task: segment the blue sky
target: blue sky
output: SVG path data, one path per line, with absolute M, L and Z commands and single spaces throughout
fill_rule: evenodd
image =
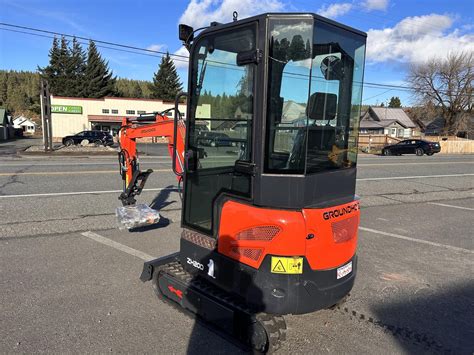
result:
M 233 10 L 238 10 L 240 18 L 267 11 L 316 12 L 369 33 L 368 42 L 365 81 L 403 86 L 408 65 L 420 63 L 436 56 L 445 57 L 449 52 L 474 50 L 474 0 L 443 1 L 437 0 L 426 1 L 386 0 L 343 1 L 275 0 L 172 0 L 138 1 L 110 0 L 100 1 L 0 0 L 0 22 L 15 24 L 135 46 L 185 54 L 177 37 L 177 26 L 180 20 L 196 27 L 207 24 L 211 21 L 231 22 Z M 51 46 L 51 39 L 7 31 L 0 29 L 0 69 L 33 70 L 48 63 L 48 52 Z M 161 58 L 100 48 L 103 57 L 107 59 L 115 75 L 128 78 L 150 80 L 157 68 Z M 399 96 L 405 106 L 414 103 L 411 93 L 403 90 L 365 87 L 363 102 L 369 104 L 386 101 L 392 96 Z M 181 79 L 187 80 L 185 62 L 176 62 Z

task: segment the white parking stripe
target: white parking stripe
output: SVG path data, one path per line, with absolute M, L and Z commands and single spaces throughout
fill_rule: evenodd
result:
M 357 181 L 368 181 L 387 180 L 397 180 L 410 179 L 431 178 L 453 177 L 468 176 L 474 176 L 474 174 L 468 174 L 470 173 L 466 174 L 459 174 L 439 175 L 431 175 L 411 176 L 390 177 L 369 178 L 358 178 Z
M 395 166 L 416 165 L 441 165 L 462 164 L 474 164 L 474 162 L 468 161 L 458 161 L 454 162 L 447 161 L 443 162 L 422 162 L 410 163 L 406 162 L 388 163 L 365 163 L 357 164 L 358 167 L 383 166 Z
M 90 231 L 86 232 L 80 234 L 95 241 L 113 248 L 134 256 L 139 258 L 145 261 L 153 260 L 155 258 L 145 253 L 127 246 L 95 233 Z
M 52 196 L 66 196 L 73 195 L 96 194 L 121 193 L 123 190 L 107 190 L 103 191 L 95 191 L 73 192 L 45 193 L 31 194 L 5 195 L 0 195 L 0 199 L 7 198 L 31 197 Z M 423 178 L 428 178 L 451 177 L 474 176 L 474 174 L 451 174 L 449 175 L 439 175 L 417 176 L 388 177 L 370 178 L 358 178 L 357 181 L 367 181 L 390 180 L 416 179 Z M 170 190 L 177 189 L 177 187 L 173 188 L 155 188 L 145 189 L 142 191 L 155 191 Z
M 373 233 L 376 234 L 387 236 L 394 238 L 405 240 L 422 244 L 425 244 L 437 247 L 441 247 L 449 250 L 465 252 L 469 253 L 474 254 L 474 250 L 471 250 L 463 248 L 453 246 L 439 243 L 413 238 L 396 234 L 386 232 L 373 229 L 360 226 L 359 229 L 360 230 Z
M 115 162 L 88 162 L 66 163 L 68 162 L 60 163 L 5 163 L 1 163 L 1 167 L 19 167 L 26 166 L 30 167 L 43 166 L 93 166 L 114 165 L 118 166 L 118 162 L 114 161 Z M 162 162 L 158 161 L 154 162 L 150 161 L 147 161 L 147 165 L 152 164 L 168 164 L 172 162 Z
M 76 195 L 99 194 L 120 193 L 124 190 L 106 190 L 102 191 L 93 191 L 71 192 L 48 193 L 29 194 L 9 195 L 0 195 L 0 199 L 9 198 L 37 197 L 52 196 L 63 196 Z M 156 188 L 144 189 L 143 192 L 150 191 L 160 191 L 173 190 L 177 190 L 177 187 L 168 187 L 166 188 Z
M 445 204 L 432 202 L 428 202 L 428 204 L 430 204 L 440 206 L 453 208 L 465 210 L 474 211 L 474 208 L 471 208 L 459 206 Z

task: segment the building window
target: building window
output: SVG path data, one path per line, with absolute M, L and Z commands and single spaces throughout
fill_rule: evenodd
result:
M 111 110 L 112 114 L 118 114 L 118 109 L 113 109 Z
M 126 114 L 129 115 L 135 115 L 135 110 L 126 110 Z
M 102 113 L 105 114 L 109 114 L 110 110 L 109 112 L 109 109 L 102 109 Z
M 142 110 L 137 110 L 137 114 L 144 114 L 147 112 Z

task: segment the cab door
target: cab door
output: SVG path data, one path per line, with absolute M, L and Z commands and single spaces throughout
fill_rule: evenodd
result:
M 257 64 L 253 63 L 237 65 L 237 57 L 239 53 L 249 53 L 256 50 L 257 24 L 253 23 L 241 27 L 218 31 L 213 34 L 201 36 L 195 43 L 191 51 L 190 70 L 189 103 L 187 125 L 186 166 L 184 180 L 184 194 L 182 222 L 184 227 L 188 227 L 209 235 L 216 235 L 216 225 L 214 213 L 214 206 L 218 197 L 224 193 L 250 199 L 252 195 L 252 175 L 243 172 L 242 166 L 252 167 L 252 137 L 254 113 L 254 83 Z

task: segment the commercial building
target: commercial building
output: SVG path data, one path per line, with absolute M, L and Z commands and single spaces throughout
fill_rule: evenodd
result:
M 110 131 L 115 135 L 120 127 L 123 117 L 136 117 L 143 113 L 161 112 L 167 109 L 174 107 L 174 102 L 155 99 L 142 99 L 115 97 L 107 97 L 99 99 L 67 97 L 51 96 L 52 126 L 53 138 L 57 139 L 69 135 L 75 134 L 85 130 L 95 130 Z M 198 108 L 199 117 L 210 117 L 210 105 L 203 105 Z M 180 104 L 179 109 L 182 114 L 186 115 L 186 104 Z M 172 116 L 172 111 L 167 115 Z

